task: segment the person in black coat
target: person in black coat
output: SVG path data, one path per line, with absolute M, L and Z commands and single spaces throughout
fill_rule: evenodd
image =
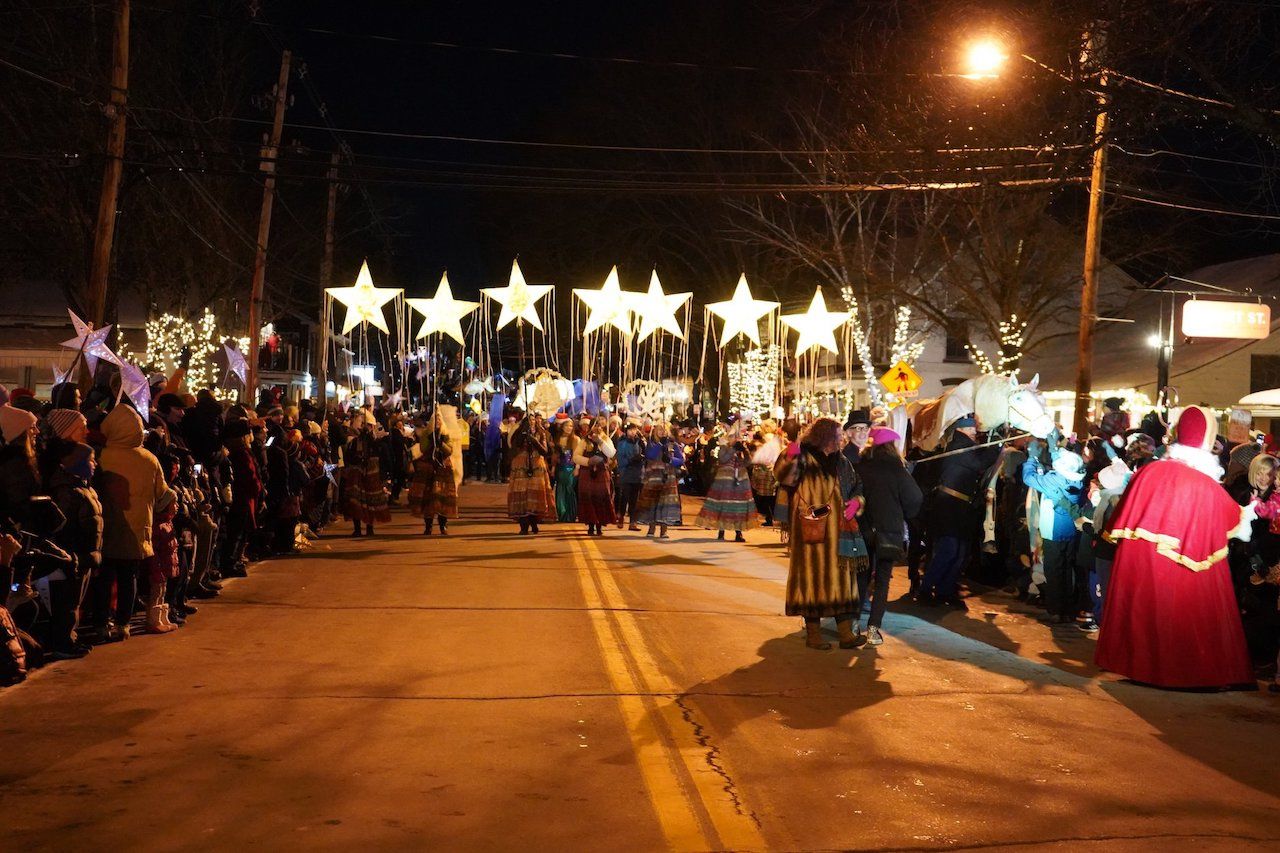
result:
M 994 448 L 978 449 L 976 422 L 973 416 L 966 416 L 955 423 L 953 437 L 945 450 L 949 455 L 922 464 L 940 466 L 938 484 L 932 497 L 929 518 L 929 531 L 932 542 L 932 556 L 921 585 L 919 596 L 922 603 L 943 603 L 962 609 L 966 608 L 958 593 L 958 582 L 970 555 L 979 528 L 978 495 L 984 475 L 994 463 L 999 450 Z
M 101 566 L 103 529 L 102 505 L 92 482 L 96 464 L 93 449 L 85 443 L 74 443 L 59 462 L 59 466 L 50 477 L 48 488 L 50 496 L 65 517 L 65 523 L 55 534 L 54 542 L 76 558 L 73 574 L 63 579 L 50 581 L 50 636 L 53 656 L 62 659 L 82 657 L 90 648 L 79 641 L 75 630 L 91 574 Z
M 868 644 L 874 646 L 883 643 L 881 631 L 894 564 L 905 558 L 904 546 L 907 535 L 907 521 L 919 513 L 923 503 L 923 494 L 909 473 L 895 443 L 901 438 L 894 430 L 881 427 L 872 430 L 855 469 L 862 483 L 865 506 L 860 522 L 870 556 L 870 567 L 858 576 L 860 595 L 865 601 L 871 586 L 871 610 L 868 622 Z

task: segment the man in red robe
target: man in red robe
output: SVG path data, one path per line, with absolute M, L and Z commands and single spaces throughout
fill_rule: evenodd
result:
M 1183 410 L 1176 424 L 1175 439 L 1164 459 L 1143 467 L 1133 479 L 1115 511 L 1107 537 L 1118 543 L 1095 659 L 1100 667 L 1143 683 L 1166 687 L 1222 687 L 1255 683 L 1227 560 L 1228 538 L 1248 539 L 1254 507 L 1241 508 L 1217 482 L 1222 472 L 1211 450 L 1216 436 L 1215 423 L 1207 411 L 1195 406 Z

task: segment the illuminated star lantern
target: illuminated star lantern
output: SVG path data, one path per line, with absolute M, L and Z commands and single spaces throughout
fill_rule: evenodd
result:
M 719 346 L 724 347 L 738 334 L 746 335 L 754 344 L 760 346 L 759 327 L 759 320 L 778 308 L 780 303 L 753 299 L 744 274 L 739 279 L 733 298 L 729 301 L 707 304 L 706 309 L 723 320 L 723 327 Z
M 828 312 L 821 288 L 818 287 L 806 313 L 782 315 L 780 319 L 783 324 L 797 331 L 799 336 L 795 352 L 797 357 L 816 347 L 821 347 L 832 353 L 838 353 L 835 330 L 849 321 L 852 312 Z
M 247 364 L 243 355 L 237 348 L 224 344 L 224 348 L 227 364 L 227 374 L 233 374 L 239 377 L 242 386 L 247 384 Z
M 326 288 L 326 292 L 347 307 L 347 311 L 341 333 L 346 334 L 361 323 L 368 322 L 385 333 L 389 332 L 382 307 L 403 291 L 397 288 L 375 288 L 366 259 L 363 263 L 354 286 L 337 288 Z
M 95 330 L 91 324 L 86 323 L 68 309 L 77 337 L 61 343 L 62 347 L 75 350 L 82 354 L 91 375 L 96 371 L 97 360 L 101 359 L 120 366 L 120 361 L 104 342 L 112 329 L 112 324 Z
M 581 334 L 585 335 L 610 325 L 629 337 L 632 332 L 630 301 L 621 290 L 616 266 L 613 266 L 602 287 L 596 290 L 584 289 L 574 289 L 573 294 L 589 309 L 589 316 Z
M 70 370 L 62 371 L 56 364 L 52 364 L 53 380 L 53 386 L 57 386 L 66 382 L 70 376 Z
M 480 303 L 454 299 L 449 281 L 445 272 L 433 297 L 429 299 L 413 298 L 405 298 L 408 304 L 423 315 L 425 319 L 415 338 L 422 339 L 433 333 L 444 333 L 460 344 L 464 343 L 461 320 L 479 308 Z
M 675 313 L 692 298 L 692 293 L 665 294 L 660 283 L 656 270 L 653 270 L 647 293 L 625 293 L 631 309 L 639 321 L 638 340 L 643 341 L 658 330 L 665 331 L 682 340 L 686 336 Z
M 528 285 L 516 261 L 513 261 L 510 282 L 505 288 L 483 288 L 482 292 L 501 305 L 497 328 L 501 329 L 515 320 L 527 321 L 539 331 L 543 330 L 542 322 L 537 312 L 537 303 L 554 289 L 551 285 Z
M 150 408 L 151 392 L 147 377 L 139 367 L 126 362 L 120 365 L 121 392 L 129 397 L 135 408 L 145 421 Z

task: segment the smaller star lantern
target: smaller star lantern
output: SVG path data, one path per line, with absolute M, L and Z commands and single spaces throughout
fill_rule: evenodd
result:
M 247 364 L 245 358 L 238 348 L 224 344 L 224 349 L 227 366 L 226 371 L 227 375 L 233 374 L 239 377 L 242 386 L 247 385 Z
M 849 321 L 852 312 L 832 312 L 827 309 L 821 287 L 817 287 L 807 312 L 800 314 L 787 314 L 780 317 L 782 323 L 798 332 L 799 337 L 794 354 L 799 357 L 815 347 L 820 347 L 832 353 L 839 352 L 834 331 Z
M 382 307 L 402 292 L 400 288 L 383 288 L 374 286 L 366 259 L 363 263 L 354 286 L 337 288 L 326 288 L 326 293 L 346 306 L 347 310 L 341 333 L 345 335 L 359 324 L 368 322 L 385 333 L 389 333 Z
M 120 386 L 121 392 L 129 397 L 138 413 L 146 420 L 150 409 L 151 391 L 146 374 L 135 365 L 125 362 L 120 365 Z
M 538 330 L 543 331 L 542 323 L 537 311 L 537 303 L 555 288 L 550 285 L 528 285 L 516 260 L 513 262 L 509 285 L 501 288 L 482 288 L 483 293 L 501 305 L 497 328 L 499 330 L 514 321 L 528 322 Z
M 429 299 L 409 298 L 405 300 L 410 306 L 422 314 L 425 319 L 415 338 L 422 339 L 434 333 L 444 333 L 460 344 L 465 344 L 460 321 L 480 307 L 480 303 L 454 299 L 446 271 L 442 277 L 434 296 Z
M 60 344 L 65 348 L 77 350 L 83 357 L 91 375 L 95 373 L 98 360 L 101 359 L 120 367 L 120 360 L 110 349 L 105 342 L 113 326 L 108 325 L 98 329 L 80 319 L 76 314 L 68 309 L 68 312 L 77 336 Z
M 70 377 L 71 371 L 72 370 L 62 371 L 57 364 L 52 364 L 53 380 L 53 386 L 57 386 L 67 382 Z
M 707 304 L 706 309 L 723 320 L 723 327 L 719 346 L 724 347 L 738 334 L 742 334 L 758 346 L 760 345 L 759 320 L 779 308 L 779 303 L 753 299 L 744 274 L 739 279 L 733 298 L 729 301 Z
M 638 340 L 643 341 L 655 332 L 660 330 L 665 331 L 682 340 L 686 337 L 684 331 L 675 313 L 692 298 L 692 293 L 666 294 L 663 290 L 655 269 L 651 275 L 648 291 L 644 293 L 625 293 L 631 310 L 639 321 Z
M 584 289 L 574 289 L 573 294 L 588 308 L 589 316 L 581 334 L 586 335 L 606 326 L 616 328 L 629 338 L 632 333 L 632 325 L 629 295 L 621 291 L 616 265 L 611 270 L 602 287 L 596 290 Z

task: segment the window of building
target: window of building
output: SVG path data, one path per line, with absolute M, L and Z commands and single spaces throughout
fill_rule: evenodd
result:
M 964 340 L 948 332 L 945 341 L 945 353 L 944 360 L 947 362 L 966 362 L 970 361 L 969 355 L 966 349 Z
M 1250 393 L 1280 388 L 1280 354 L 1252 354 L 1251 358 L 1250 373 Z

